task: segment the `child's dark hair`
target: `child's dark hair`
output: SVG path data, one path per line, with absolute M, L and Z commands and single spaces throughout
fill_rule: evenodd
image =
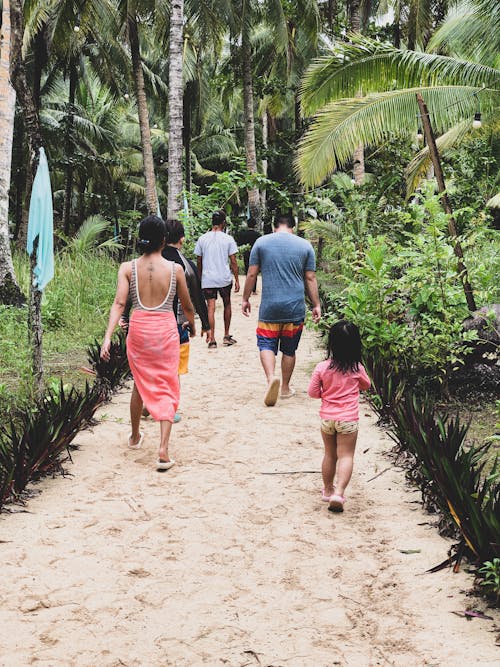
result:
M 361 359 L 361 341 L 358 327 L 354 324 L 346 320 L 340 320 L 331 327 L 328 338 L 327 349 L 328 357 L 331 361 L 330 368 L 339 370 L 343 373 L 354 372 L 358 370 Z
M 138 235 L 137 246 L 138 251 L 143 254 L 150 254 L 160 249 L 166 237 L 166 229 L 164 221 L 159 216 L 151 215 L 146 217 L 140 222 Z

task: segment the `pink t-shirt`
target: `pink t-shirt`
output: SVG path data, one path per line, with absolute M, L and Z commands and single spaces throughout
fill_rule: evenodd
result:
M 321 398 L 322 402 L 319 414 L 322 419 L 332 420 L 355 421 L 359 420 L 359 392 L 370 387 L 370 379 L 361 363 L 356 372 L 349 371 L 345 374 L 339 370 L 330 368 L 330 359 L 318 363 L 312 375 L 308 390 L 309 396 L 313 398 Z

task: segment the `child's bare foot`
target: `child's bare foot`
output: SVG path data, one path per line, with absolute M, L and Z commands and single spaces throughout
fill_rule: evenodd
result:
M 327 488 L 325 487 L 322 492 L 322 501 L 326 502 L 330 502 L 330 497 L 334 494 L 335 490 L 333 486 Z

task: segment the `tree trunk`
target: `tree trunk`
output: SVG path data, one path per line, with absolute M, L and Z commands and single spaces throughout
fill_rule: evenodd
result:
M 443 208 L 448 215 L 448 232 L 453 241 L 454 251 L 457 258 L 457 268 L 462 283 L 467 304 L 470 311 L 473 312 L 477 309 L 471 285 L 469 281 L 467 269 L 464 263 L 463 251 L 460 243 L 457 237 L 457 231 L 452 209 L 446 191 L 446 187 L 442 170 L 441 163 L 430 120 L 428 109 L 420 93 L 417 93 L 416 96 L 426 140 L 434 169 Z
M 335 30 L 337 10 L 337 0 L 328 0 L 327 13 L 327 17 L 328 33 L 330 37 L 333 37 Z
M 46 33 L 46 25 L 36 34 L 33 49 L 34 62 L 33 71 L 33 97 L 36 108 L 39 111 L 41 107 L 41 82 L 43 70 L 44 67 L 47 63 L 48 58 L 47 54 Z
M 360 0 L 349 0 L 348 5 L 348 28 L 350 32 L 360 33 L 361 29 L 361 23 Z
M 9 63 L 10 59 L 10 9 L 8 0 L 3 0 L 0 51 L 0 300 L 1 304 L 21 306 L 25 301 L 24 297 L 17 283 L 12 260 L 9 231 L 9 194 L 11 170 L 13 136 L 15 113 L 15 92 L 10 83 Z
M 14 240 L 16 243 L 20 233 L 22 223 L 23 203 L 26 181 L 26 170 L 25 143 L 24 139 L 25 135 L 23 117 L 17 108 L 14 123 L 13 149 L 12 156 L 12 166 L 11 166 L 14 191 L 13 195 L 14 205 L 13 215 L 14 225 Z
M 72 57 L 70 62 L 69 83 L 69 90 L 68 105 L 66 125 L 66 142 L 65 140 L 66 164 L 65 184 L 64 193 L 63 216 L 64 234 L 69 237 L 70 229 L 71 209 L 73 185 L 73 158 L 72 154 L 74 149 L 73 140 L 74 118 L 74 109 L 76 89 L 78 75 L 75 61 Z
M 168 95 L 169 117 L 168 179 L 168 196 L 167 219 L 175 219 L 182 206 L 182 192 L 183 186 L 182 163 L 183 141 L 182 133 L 183 123 L 183 0 L 171 0 L 169 47 L 169 91 Z
M 244 116 L 244 136 L 247 168 L 250 173 L 257 173 L 257 161 L 255 139 L 254 107 L 253 96 L 252 65 L 252 59 L 251 48 L 249 40 L 248 30 L 244 28 L 242 35 L 241 58 L 242 58 L 243 80 Z M 259 192 L 257 188 L 248 189 L 248 199 L 250 214 L 258 229 L 262 228 L 262 217 Z
M 362 144 L 356 148 L 353 155 L 353 177 L 356 185 L 362 185 L 365 176 L 364 147 Z M 360 32 L 361 26 L 360 0 L 350 0 L 348 7 L 349 30 L 352 32 Z M 362 91 L 359 91 L 357 97 L 362 97 Z
M 401 42 L 401 4 L 399 0 L 394 4 L 394 20 L 393 24 L 394 30 L 394 45 L 396 48 L 400 48 Z
M 149 118 L 140 50 L 137 19 L 135 15 L 128 18 L 128 32 L 131 54 L 133 73 L 141 139 L 141 144 L 143 157 L 147 213 L 156 215 L 158 210 L 158 202 L 157 198 L 153 156 Z
M 39 152 L 42 145 L 40 122 L 38 114 L 31 91 L 28 86 L 24 61 L 22 55 L 22 48 L 24 33 L 24 21 L 21 0 L 10 0 L 10 14 L 12 31 L 11 38 L 11 57 L 10 70 L 11 80 L 17 95 L 19 103 L 23 112 L 29 151 L 29 174 L 31 183 L 33 183 L 39 160 Z M 33 267 L 36 255 L 37 241 L 32 254 L 30 289 L 30 300 L 28 330 L 29 340 L 32 351 L 32 368 L 35 392 L 40 399 L 43 392 L 42 332 L 41 309 L 41 292 L 33 285 Z
M 191 98 L 192 88 L 191 84 L 187 84 L 183 99 L 183 138 L 185 158 L 185 189 L 187 192 L 191 192 L 192 171 L 191 166 L 191 142 L 192 124 L 191 120 L 192 110 Z
M 266 178 L 268 174 L 268 161 L 267 157 L 268 143 L 268 113 L 267 109 L 262 112 L 262 140 L 263 146 L 264 156 L 262 160 L 262 173 Z M 261 203 L 262 215 L 264 218 L 266 211 L 266 189 L 261 190 Z

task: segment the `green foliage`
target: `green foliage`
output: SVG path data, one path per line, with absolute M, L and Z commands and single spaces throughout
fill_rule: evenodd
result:
M 480 569 L 479 567 L 478 573 L 484 578 L 479 584 L 484 587 L 487 592 L 495 596 L 498 603 L 500 596 L 500 558 L 494 558 L 490 561 L 486 561 Z
M 391 234 L 375 237 L 369 234 L 371 223 L 376 227 L 378 222 L 367 221 L 363 228 L 358 221 L 354 234 L 345 217 L 352 211 L 340 212 L 340 223 L 329 223 L 332 232 L 328 237 L 325 224 L 309 223 L 309 229 L 322 234 L 328 246 L 324 250 L 326 271 L 331 271 L 339 287 L 329 306 L 337 314 L 352 320 L 360 327 L 364 348 L 368 356 L 379 356 L 390 361 L 395 371 L 403 372 L 410 383 L 431 384 L 444 382 L 456 366 L 462 363 L 476 334 L 463 331 L 462 322 L 469 315 L 457 271 L 457 260 L 447 232 L 447 216 L 443 212 L 438 197 L 429 192 L 407 206 L 407 210 L 394 213 L 395 225 Z M 471 277 L 480 303 L 492 303 L 496 295 L 496 283 L 493 277 L 497 260 L 491 258 L 494 253 L 490 242 L 492 231 L 478 225 L 473 233 L 463 241 L 466 249 L 466 263 L 471 265 Z M 333 234 L 336 225 L 341 226 L 341 233 Z M 471 256 L 474 248 L 474 262 L 467 262 L 467 257 Z M 328 283 L 329 274 L 321 278 L 322 283 Z M 484 249 L 484 258 L 477 249 Z
M 117 250 L 122 248 L 121 244 L 113 238 L 109 238 L 111 223 L 100 216 L 96 215 L 86 219 L 72 238 L 68 240 L 68 244 L 64 251 L 70 253 L 72 256 L 86 254 L 95 250 Z M 102 234 L 107 231 L 109 237 L 101 241 Z
M 246 217 L 247 191 L 255 188 L 265 189 L 278 207 L 285 209 L 293 207 L 288 193 L 276 183 L 258 173 L 253 174 L 242 168 L 224 172 L 217 175 L 216 180 L 207 187 L 206 192 L 202 193 L 198 187 L 194 187 L 190 193 L 186 193 L 189 210 L 189 214 L 181 213 L 181 217 L 186 228 L 188 240 L 191 244 L 202 234 L 211 229 L 211 217 L 213 212 L 220 209 L 225 211 L 231 223 L 231 233 L 235 232 Z

